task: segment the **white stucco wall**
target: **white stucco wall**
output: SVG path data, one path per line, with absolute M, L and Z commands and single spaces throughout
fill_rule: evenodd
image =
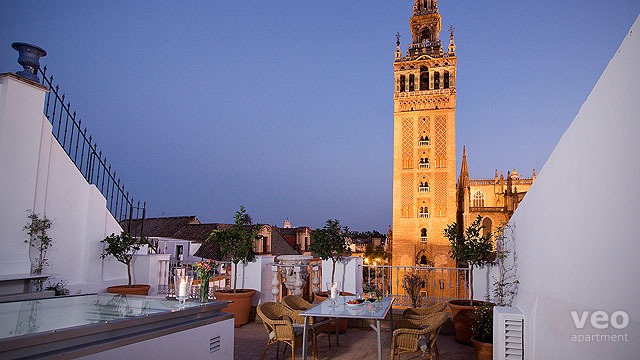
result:
M 26 82 L 19 82 L 10 75 L 1 75 L 0 80 L 0 170 L 2 174 L 0 178 L 0 241 L 2 241 L 2 250 L 0 254 L 0 274 L 15 274 L 28 273 L 30 269 L 27 245 L 23 242 L 26 238 L 23 228 L 27 221 L 27 210 L 34 208 L 36 182 L 38 167 L 37 160 L 39 156 L 41 132 L 42 107 L 45 91 L 41 88 Z
M 341 291 L 349 292 L 355 294 L 362 292 L 362 272 L 363 258 L 354 256 L 345 258 L 341 262 L 337 262 L 335 272 L 334 281 L 339 281 L 342 285 Z M 322 280 L 321 289 L 326 292 L 327 288 L 327 283 L 331 281 L 331 276 L 333 265 L 333 263 L 330 259 L 322 261 Z
M 49 232 L 54 242 L 48 252 L 49 265 L 43 272 L 66 280 L 72 293 L 102 291 L 107 285 L 126 281 L 126 267 L 114 261 L 103 262 L 99 257 L 102 247 L 99 241 L 111 233 L 119 233 L 121 228 L 106 208 L 106 201 L 96 187 L 88 184 L 52 135 L 50 124 L 42 112 L 46 89 L 11 74 L 2 74 L 0 78 L 0 183 L 0 240 L 3 249 L 0 253 L 0 274 L 17 274 L 29 272 L 28 246 L 24 242 L 29 236 L 22 230 L 27 221 L 27 209 L 53 220 L 53 225 Z
M 272 271 L 271 266 L 274 260 L 274 256 L 266 255 L 260 255 L 256 257 L 256 261 L 245 264 L 239 263 L 238 268 L 237 288 L 253 289 L 257 291 L 252 300 L 252 305 L 257 306 L 260 302 L 273 301 L 271 291 Z M 236 270 L 232 263 L 232 271 L 231 286 L 233 286 L 233 272 Z
M 636 226 L 640 209 L 640 158 L 640 20 L 637 20 L 610 62 L 576 117 L 559 142 L 510 222 L 513 229 L 513 238 L 517 251 L 520 288 L 514 303 L 525 315 L 525 359 L 637 359 L 640 352 L 639 308 L 640 286 L 636 278 L 640 272 L 640 240 Z M 618 329 L 602 319 L 591 322 L 593 311 L 604 311 L 598 316 L 607 317 L 620 310 L 629 316 L 628 326 Z M 571 314 L 573 310 L 580 319 L 586 313 L 584 328 L 577 328 Z M 619 341 L 603 341 L 599 335 L 615 335 Z M 623 323 L 622 313 L 618 313 L 615 323 Z

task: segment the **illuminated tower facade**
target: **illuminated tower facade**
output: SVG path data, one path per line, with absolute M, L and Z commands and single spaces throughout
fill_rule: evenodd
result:
M 415 0 L 410 26 L 412 38 L 404 55 L 400 48 L 400 35 L 397 33 L 394 67 L 394 154 L 393 177 L 393 209 L 392 226 L 393 230 L 392 265 L 410 265 L 419 264 L 441 266 L 451 266 L 454 262 L 448 257 L 449 242 L 443 235 L 444 228 L 456 220 L 456 156 L 455 152 L 456 60 L 453 28 L 450 28 L 450 40 L 445 52 L 440 39 L 442 23 L 436 0 Z

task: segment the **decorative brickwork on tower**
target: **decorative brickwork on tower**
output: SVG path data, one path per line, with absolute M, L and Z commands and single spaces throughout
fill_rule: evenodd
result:
M 442 24 L 436 0 L 416 0 L 410 22 L 412 38 L 405 54 L 401 52 L 399 34 L 397 38 L 394 67 L 395 90 L 394 95 L 394 148 L 393 203 L 393 265 L 414 265 L 417 261 L 417 254 L 428 254 L 428 260 L 436 266 L 448 266 L 453 265 L 448 256 L 448 241 L 443 235 L 444 227 L 456 219 L 455 149 L 456 67 L 455 48 L 452 31 L 448 51 L 444 51 L 439 37 Z
M 410 21 L 411 41 L 405 53 L 400 50 L 400 35 L 397 33 L 394 67 L 394 140 L 392 244 L 392 264 L 406 266 L 413 265 L 456 266 L 449 256 L 450 242 L 442 235 L 446 225 L 456 222 L 462 227 L 466 227 L 477 215 L 481 215 L 488 232 L 507 222 L 535 178 L 535 171 L 531 178 L 521 178 L 515 170 L 506 177 L 496 174 L 494 179 L 470 179 L 467 165 L 465 152 L 458 184 L 456 184 L 456 120 L 456 83 L 457 61 L 453 27 L 449 27 L 449 44 L 445 53 L 439 36 L 442 26 L 436 0 L 416 0 Z

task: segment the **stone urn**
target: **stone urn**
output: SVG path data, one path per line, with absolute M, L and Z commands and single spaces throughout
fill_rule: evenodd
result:
M 280 265 L 281 273 L 285 278 L 285 285 L 291 294 L 298 296 L 302 296 L 303 292 L 302 290 L 306 284 L 309 273 L 308 268 L 309 263 L 313 256 L 307 255 L 281 255 L 276 257 L 276 262 Z
M 31 44 L 19 42 L 14 42 L 11 47 L 19 53 L 18 63 L 25 69 L 15 73 L 18 75 L 31 81 L 39 82 L 39 79 L 37 75 L 38 69 L 40 68 L 39 59 L 47 55 L 45 50 L 37 46 Z

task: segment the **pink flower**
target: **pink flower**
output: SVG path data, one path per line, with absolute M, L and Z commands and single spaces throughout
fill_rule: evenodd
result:
M 207 278 L 212 276 L 214 271 L 218 266 L 219 265 L 217 261 L 209 259 L 205 259 L 205 260 L 200 261 L 195 264 L 194 267 L 198 274 L 201 278 Z

